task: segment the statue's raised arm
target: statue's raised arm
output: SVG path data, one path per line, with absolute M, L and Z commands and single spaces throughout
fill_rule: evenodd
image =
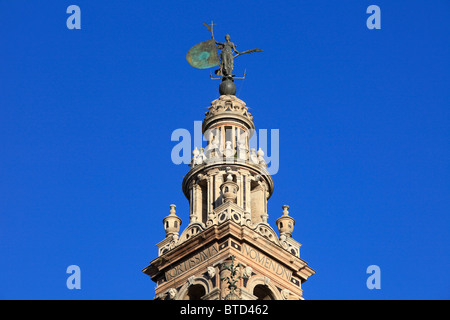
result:
M 237 52 L 237 55 L 234 56 L 235 59 L 236 57 L 247 53 L 259 52 L 262 52 L 262 50 L 257 48 L 249 50 L 248 50 L 241 52 Z

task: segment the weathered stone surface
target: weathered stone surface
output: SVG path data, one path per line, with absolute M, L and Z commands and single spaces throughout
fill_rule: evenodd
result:
M 171 205 L 171 212 L 163 221 L 167 237 L 158 244 L 158 256 L 142 271 L 147 274 L 157 283 L 155 299 L 170 300 L 204 299 L 209 300 L 235 299 L 256 300 L 260 299 L 293 300 L 303 299 L 302 283 L 315 273 L 304 260 L 300 259 L 300 244 L 291 237 L 295 221 L 289 214 L 287 205 L 283 206 L 283 214 L 276 222 L 280 236 L 268 223 L 267 203 L 274 190 L 273 180 L 266 170 L 267 165 L 264 161 L 264 150 L 249 149 L 249 139 L 254 129 L 253 118 L 244 102 L 233 95 L 223 95 L 212 102 L 206 114 L 202 129 L 207 141 L 207 148 L 195 148 L 189 171 L 183 179 L 182 189 L 190 204 L 189 225 L 179 234 L 181 220 L 175 213 L 175 205 Z M 236 264 L 234 268 L 228 267 L 231 256 Z M 236 273 L 230 280 L 230 270 Z

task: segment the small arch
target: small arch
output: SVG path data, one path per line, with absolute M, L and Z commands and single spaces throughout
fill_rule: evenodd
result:
M 257 300 L 275 300 L 275 298 L 272 292 L 268 287 L 267 285 L 265 285 L 259 284 L 255 286 L 253 290 L 253 296 L 254 294 L 257 298 Z
M 266 277 L 259 276 L 255 276 L 250 278 L 247 284 L 247 288 L 248 292 L 250 292 L 255 296 L 257 300 L 284 300 L 282 296 L 276 286 L 272 283 L 268 283 Z
M 210 288 L 214 287 L 211 281 L 202 277 L 198 277 L 193 279 L 195 280 L 188 281 L 180 288 L 177 295 L 174 300 L 203 300 L 204 296 L 210 293 Z
M 206 293 L 205 287 L 203 285 L 199 284 L 196 284 L 189 287 L 187 294 L 184 300 L 201 300 L 201 299 Z

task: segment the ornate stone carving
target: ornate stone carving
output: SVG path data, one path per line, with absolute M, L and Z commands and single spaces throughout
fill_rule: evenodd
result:
M 215 276 L 216 272 L 215 268 L 211 266 L 209 266 L 208 268 L 207 266 L 207 271 L 209 278 L 213 278 Z
M 253 148 L 251 148 L 250 151 L 250 156 L 249 161 L 254 164 L 259 164 L 258 155 L 257 157 L 256 150 Z
M 166 245 L 159 248 L 159 255 L 165 254 L 166 253 L 170 250 L 172 249 L 177 245 L 178 241 L 178 236 L 176 239 L 174 238 Z
M 272 178 L 268 172 L 263 149 L 250 149 L 249 141 L 255 129 L 252 118 L 245 103 L 234 96 L 222 95 L 211 103 L 202 126 L 202 131 L 207 142 L 206 149 L 199 145 L 193 150 L 189 171 L 183 179 L 182 189 L 190 205 L 188 211 L 190 223 L 181 234 L 180 229 L 181 219 L 175 215 L 175 206 L 171 207 L 171 214 L 164 219 L 166 238 L 157 244 L 160 256 L 147 267 L 144 272 L 157 282 L 156 292 L 161 299 L 183 299 L 187 297 L 198 299 L 221 299 L 257 298 L 252 292 L 256 285 L 265 285 L 272 293 L 271 297 L 278 300 L 301 297 L 300 282 L 314 272 L 306 264 L 302 267 L 299 258 L 300 244 L 292 239 L 292 218 L 288 216 L 286 208 L 277 224 L 280 235 L 268 224 L 267 203 L 274 189 Z M 232 254 L 250 257 L 247 243 L 266 251 L 267 255 L 264 259 L 243 258 L 247 266 L 230 264 L 228 258 Z M 206 260 L 201 258 L 206 254 L 205 245 L 214 244 L 214 249 Z M 206 286 L 204 295 L 197 285 Z M 287 281 L 278 281 L 277 276 L 283 277 Z M 224 266 L 220 266 L 224 261 L 228 263 Z M 239 270 L 241 277 L 235 276 Z M 220 280 L 228 280 L 228 288 L 225 282 Z M 291 252 L 291 256 L 282 251 Z M 259 287 L 256 293 L 260 293 Z
M 295 256 L 299 257 L 300 245 L 290 237 L 288 237 L 283 233 L 279 238 L 271 226 L 265 222 L 261 222 L 257 224 L 253 224 L 251 220 L 251 214 L 248 212 L 243 212 L 242 208 L 233 203 L 229 203 L 220 206 L 215 210 L 208 214 L 208 219 L 205 225 L 197 222 L 191 223 L 183 232 L 180 237 L 176 236 L 173 236 L 171 241 L 159 249 L 159 256 L 165 253 L 195 236 L 207 228 L 224 223 L 229 220 L 231 220 L 239 225 L 248 227 L 256 232 L 264 238 L 274 243 Z M 267 221 L 267 213 L 262 215 L 263 221 Z M 219 212 L 215 213 L 217 209 Z
M 245 278 L 250 278 L 252 276 L 253 268 L 249 266 L 248 266 L 244 268 L 243 272 L 243 276 L 247 277 Z
M 236 201 L 237 193 L 239 189 L 239 187 L 237 183 L 233 181 L 233 175 L 229 174 L 226 181 L 220 187 L 225 204 L 226 203 L 231 202 L 229 203 L 233 203 Z
M 208 108 L 208 112 L 205 113 L 205 119 L 221 113 L 231 113 L 244 116 L 245 117 L 252 121 L 253 119 L 246 106 L 245 102 L 232 95 L 221 95 L 219 98 L 211 102 L 211 106 Z
M 257 232 L 264 237 L 271 241 L 276 243 L 274 239 L 278 240 L 278 238 L 276 235 L 276 234 L 272 228 L 264 223 L 260 223 L 255 230 Z
M 178 292 L 175 288 L 170 288 L 168 291 L 168 298 L 172 300 L 175 298 Z
M 281 294 L 283 298 L 283 299 L 287 300 L 289 298 L 290 292 L 288 289 L 283 289 L 281 290 Z
M 229 202 L 224 204 L 223 204 L 217 208 L 208 216 L 208 220 L 205 226 L 209 227 L 214 225 L 218 225 L 230 220 L 240 225 L 245 225 L 251 228 L 252 224 L 250 219 L 251 215 L 248 213 L 244 213 L 241 207 L 237 206 L 235 203 Z
M 262 166 L 267 167 L 267 163 L 265 161 L 263 155 L 264 157 L 264 152 L 260 147 L 259 150 L 257 152 L 257 158 L 258 164 Z
M 178 245 L 186 241 L 195 236 L 205 229 L 205 228 L 201 223 L 195 222 L 196 223 L 193 222 L 184 230 L 180 237 L 180 239 L 178 243 L 176 244 Z
M 181 224 L 181 220 L 176 214 L 176 210 L 175 212 L 176 205 L 172 204 L 170 206 L 170 214 L 166 217 L 163 220 L 164 228 L 166 233 L 166 237 L 173 236 L 178 236 L 178 233 L 180 229 Z

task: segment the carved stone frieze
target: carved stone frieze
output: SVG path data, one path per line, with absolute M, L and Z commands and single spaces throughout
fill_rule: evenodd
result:
M 211 106 L 207 109 L 209 110 L 205 113 L 205 120 L 215 115 L 223 113 L 232 113 L 244 116 L 245 117 L 252 121 L 253 119 L 244 101 L 241 100 L 234 96 L 228 95 L 222 95 L 217 99 L 211 102 Z

